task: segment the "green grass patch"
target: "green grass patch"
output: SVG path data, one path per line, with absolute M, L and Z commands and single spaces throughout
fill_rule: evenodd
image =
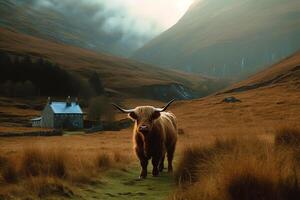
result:
M 165 172 L 161 173 L 159 177 L 152 177 L 150 169 L 147 179 L 141 180 L 138 179 L 139 173 L 139 169 L 136 165 L 130 168 L 125 170 L 112 170 L 107 172 L 105 176 L 101 178 L 101 182 L 80 189 L 81 199 L 96 199 L 107 200 L 116 199 L 141 200 L 139 199 L 148 200 L 154 200 L 166 199 L 172 190 L 175 185 L 174 184 L 173 176 Z

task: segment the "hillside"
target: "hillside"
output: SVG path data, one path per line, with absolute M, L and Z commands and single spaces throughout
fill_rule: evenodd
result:
M 296 53 L 288 58 L 254 75 L 248 79 L 240 82 L 222 91 L 215 95 L 196 100 L 179 102 L 173 106 L 173 111 L 177 116 L 182 127 L 185 131 L 194 137 L 201 139 L 214 137 L 217 134 L 249 134 L 249 131 L 260 134 L 266 132 L 274 132 L 277 128 L 284 127 L 293 127 L 299 125 L 300 115 L 300 53 Z M 236 97 L 241 102 L 229 103 L 223 102 L 226 97 Z
M 226 93 L 235 92 L 239 92 L 268 86 L 273 87 L 277 85 L 288 85 L 291 87 L 299 87 L 300 71 L 300 51 L 291 56 L 275 64 L 271 67 L 261 71 L 245 80 L 240 82 L 233 85 L 228 89 L 225 90 Z
M 130 96 L 141 97 L 145 96 L 156 99 L 169 98 L 172 96 L 179 98 L 190 98 L 193 94 L 194 89 L 205 83 L 217 83 L 217 80 L 197 75 L 193 75 L 177 71 L 161 69 L 153 66 L 105 54 L 98 53 L 75 47 L 48 41 L 19 33 L 14 31 L 0 28 L 0 48 L 1 52 L 5 52 L 12 55 L 25 56 L 29 56 L 35 58 L 41 57 L 62 67 L 68 71 L 76 74 L 85 79 L 94 71 L 99 73 L 105 87 L 126 96 Z
M 260 142 L 266 147 L 274 142 L 274 133 L 282 126 L 288 127 L 299 126 L 300 114 L 300 83 L 299 69 L 295 68 L 299 65 L 299 53 L 246 80 L 251 84 L 265 79 L 269 80 L 280 74 L 289 74 L 293 68 L 293 79 L 286 78 L 283 82 L 270 84 L 270 85 L 235 93 L 221 94 L 191 101 L 182 101 L 174 103 L 169 109 L 176 115 L 181 133 L 178 137 L 178 144 L 175 156 L 175 166 L 178 170 L 180 159 L 185 157 L 185 149 L 194 145 L 201 147 L 209 147 L 215 140 L 220 141 L 225 138 L 236 138 L 243 139 L 248 138 L 250 142 L 241 144 L 241 148 L 249 150 L 247 144 L 253 145 L 251 141 Z M 76 170 L 82 170 L 86 163 L 94 159 L 95 153 L 108 153 L 113 155 L 117 152 L 118 164 L 125 160 L 121 157 L 123 153 L 130 158 L 134 156 L 132 149 L 132 131 L 130 127 L 117 132 L 98 132 L 102 134 L 84 134 L 80 132 L 73 135 L 46 137 L 19 137 L 1 138 L 0 143 L 0 151 L 2 155 L 12 158 L 23 155 L 25 148 L 42 147 L 53 152 L 57 149 L 61 152 L 69 152 L 68 158 L 75 156 L 77 163 L 70 166 L 81 166 Z M 131 165 L 126 168 L 123 164 L 120 170 L 113 169 L 107 173 L 101 171 L 92 176 L 94 182 L 85 182 L 75 185 L 69 190 L 74 192 L 65 198 L 74 199 L 88 199 L 95 198 L 114 199 L 118 198 L 127 199 L 164 199 L 171 195 L 171 191 L 175 191 L 174 178 L 165 172 L 159 177 L 150 177 L 143 181 L 137 181 L 139 161 L 134 158 Z M 22 195 L 22 198 L 31 195 L 30 190 L 23 186 L 19 187 L 23 193 L 16 193 L 14 189 L 9 190 L 13 184 L 4 183 L 0 193 Z M 124 102 L 125 107 L 150 104 L 156 106 L 163 106 L 162 102 L 141 102 L 136 99 Z M 53 195 L 57 198 L 61 197 L 69 187 L 65 185 L 63 190 L 55 193 L 50 190 L 42 195 Z M 237 103 L 223 103 L 223 99 L 229 96 L 234 96 L 242 101 Z M 241 154 L 243 160 L 237 160 L 238 156 L 234 157 L 235 163 L 246 160 L 246 164 L 251 162 L 247 154 Z M 207 164 L 217 164 L 219 160 L 210 160 L 211 156 L 201 157 L 203 161 L 211 161 Z M 255 155 L 260 156 L 262 152 L 274 152 L 259 148 Z M 224 146 L 219 146 L 228 150 L 236 142 L 231 142 Z M 1 100 L 6 103 L 2 106 L 7 108 L 12 102 Z M 225 166 L 234 169 L 237 165 L 229 163 Z M 89 174 L 94 168 L 88 167 L 84 174 Z M 208 187 L 201 187 L 197 191 L 197 195 L 204 190 Z M 10 127 L 16 131 L 25 131 L 18 127 Z M 229 154 L 221 154 L 222 158 L 227 159 Z M 10 113 L 16 114 L 18 110 L 10 110 Z M 272 154 L 272 158 L 278 159 L 277 154 Z M 295 155 L 285 149 L 286 154 Z M 192 156 L 192 165 L 195 158 L 200 158 Z M 219 174 L 212 170 L 212 175 Z M 212 176 L 202 176 L 206 179 Z M 101 178 L 95 180 L 99 174 Z M 21 114 L 26 115 L 23 109 Z M 127 117 L 124 113 L 121 117 Z M 213 151 L 213 155 L 219 151 Z M 181 187 L 188 189 L 193 187 Z M 71 169 L 68 164 L 67 170 Z M 276 164 L 275 169 L 279 169 Z M 12 115 L 10 120 L 14 119 Z
M 196 1 L 178 23 L 148 43 L 134 54 L 132 57 L 138 60 L 171 68 L 181 69 L 186 71 L 199 72 L 209 75 L 221 77 L 233 77 L 237 79 L 256 72 L 265 67 L 273 64 L 299 50 L 300 46 L 300 23 L 299 19 L 300 3 L 298 0 L 283 1 L 277 0 L 270 0 L 260 1 L 250 0 L 244 1 L 232 0 L 228 1 L 222 0 L 203 0 L 201 1 Z
M 139 39 L 144 40 L 144 38 L 134 38 L 129 41 L 123 41 L 124 35 L 126 33 L 104 30 L 109 16 L 106 15 L 108 11 L 101 7 L 102 2 L 92 1 L 85 3 L 85 1 L 78 1 L 74 2 L 68 1 L 60 1 L 32 0 L 28 1 L 12 0 L 2 0 L 0 3 L 0 26 L 7 28 L 14 28 L 20 32 L 44 39 L 63 43 L 96 51 L 109 53 L 126 56 L 136 49 L 135 42 L 133 39 Z

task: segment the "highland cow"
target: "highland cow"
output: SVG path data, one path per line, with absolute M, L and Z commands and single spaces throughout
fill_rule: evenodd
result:
M 157 108 L 150 106 L 140 106 L 133 109 L 124 109 L 117 105 L 113 104 L 115 107 L 124 113 L 128 113 L 129 118 L 130 118 L 135 122 L 133 132 L 133 138 L 134 150 L 140 162 L 142 170 L 141 171 L 140 178 L 146 178 L 147 174 L 147 168 L 148 162 L 151 158 L 152 160 L 153 169 L 152 174 L 154 176 L 158 176 L 160 171 L 161 173 L 164 168 L 164 162 L 165 156 L 167 153 L 168 165 L 168 173 L 173 171 L 172 163 L 177 140 L 177 128 L 176 119 L 175 115 L 170 112 L 165 112 L 168 107 L 175 100 L 171 100 L 167 105 L 162 108 Z

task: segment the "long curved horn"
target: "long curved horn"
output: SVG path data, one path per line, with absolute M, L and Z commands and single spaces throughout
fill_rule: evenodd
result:
M 176 100 L 174 99 L 173 99 L 167 103 L 163 108 L 156 108 L 155 110 L 159 112 L 163 112 Z
M 124 109 L 119 106 L 116 104 L 112 103 L 112 105 L 122 112 L 125 113 L 130 113 L 134 112 L 134 109 Z

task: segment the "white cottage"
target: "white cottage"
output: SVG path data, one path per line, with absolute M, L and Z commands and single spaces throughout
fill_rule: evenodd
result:
M 36 127 L 51 128 L 67 128 L 78 129 L 83 128 L 83 113 L 79 104 L 77 100 L 73 102 L 72 102 L 70 97 L 68 97 L 66 101 L 67 102 L 52 102 L 50 98 L 48 98 L 48 101 L 44 109 L 43 109 L 41 117 L 35 118 L 31 120 L 32 122 L 32 126 Z

